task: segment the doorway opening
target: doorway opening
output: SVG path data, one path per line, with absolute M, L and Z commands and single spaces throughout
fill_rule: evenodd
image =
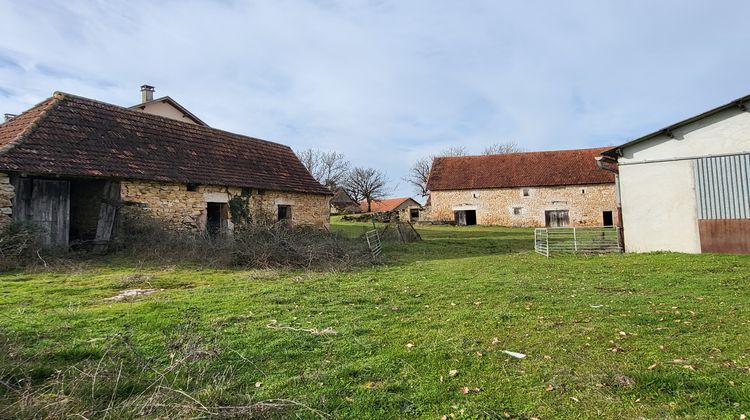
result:
M 420 213 L 419 209 L 413 208 L 411 209 L 410 210 L 410 219 L 411 221 L 415 221 L 419 219 L 419 213 Z
M 476 210 L 460 210 L 454 212 L 455 224 L 458 226 L 463 226 L 476 225 L 477 223 Z
M 604 226 L 614 226 L 614 222 L 613 213 L 612 211 L 603 211 L 602 215 L 603 225 Z
M 546 210 L 545 213 L 545 227 L 565 227 L 569 226 L 569 210 Z
M 228 203 L 207 202 L 206 232 L 213 236 L 220 234 L 227 228 L 228 212 Z

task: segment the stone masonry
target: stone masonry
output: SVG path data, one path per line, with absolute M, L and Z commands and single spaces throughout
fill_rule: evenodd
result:
M 10 179 L 8 175 L 4 173 L 0 173 L 0 227 L 10 224 L 12 220 L 12 201 L 14 197 L 14 190 L 13 186 L 10 182 Z
M 616 219 L 615 184 L 596 184 L 549 187 L 527 187 L 529 195 L 523 196 L 523 187 L 514 188 L 463 190 L 432 191 L 429 218 L 434 221 L 454 221 L 454 210 L 476 210 L 477 224 L 522 227 L 545 227 L 545 210 L 569 210 L 570 226 L 592 226 L 603 225 L 602 212 L 611 211 Z M 515 210 L 521 214 L 514 214 Z
M 252 220 L 267 218 L 276 219 L 278 205 L 290 205 L 292 210 L 292 224 L 300 225 L 326 226 L 329 221 L 329 196 L 323 195 L 260 190 L 254 189 L 244 191 L 238 187 L 199 186 L 193 191 L 189 191 L 187 184 L 146 181 L 121 181 L 121 199 L 129 204 L 125 209 L 129 211 L 140 209 L 147 212 L 178 230 L 204 230 L 206 223 L 206 202 L 227 202 L 237 195 L 247 200 L 248 212 Z

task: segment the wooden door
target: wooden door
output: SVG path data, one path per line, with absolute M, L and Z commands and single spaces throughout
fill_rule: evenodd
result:
M 99 214 L 96 231 L 95 242 L 98 244 L 106 243 L 112 238 L 120 197 L 120 182 L 114 181 L 106 181 L 103 188 L 102 199 L 99 209 Z
M 34 179 L 32 183 L 30 206 L 30 222 L 42 228 L 45 233 L 42 238 L 43 246 L 68 246 L 69 236 L 70 183 L 66 181 Z
M 568 210 L 549 210 L 545 212 L 545 225 L 548 227 L 564 227 L 569 225 L 569 214 Z

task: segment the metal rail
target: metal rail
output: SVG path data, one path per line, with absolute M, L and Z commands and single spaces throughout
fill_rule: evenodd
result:
M 380 237 L 376 228 L 365 233 L 365 237 L 369 248 L 373 256 L 374 257 L 378 257 L 382 252 L 382 245 Z
M 560 227 L 536 228 L 534 232 L 535 252 L 548 257 L 555 253 L 575 253 L 592 254 L 601 253 L 622 252 L 619 239 L 620 235 L 619 227 L 606 227 L 602 226 L 590 227 Z

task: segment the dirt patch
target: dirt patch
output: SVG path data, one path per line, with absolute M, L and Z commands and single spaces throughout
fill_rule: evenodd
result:
M 114 296 L 103 299 L 110 302 L 117 301 L 121 301 L 127 299 L 133 298 L 144 295 L 148 295 L 159 292 L 165 289 L 127 289 L 129 290 L 124 290 Z

